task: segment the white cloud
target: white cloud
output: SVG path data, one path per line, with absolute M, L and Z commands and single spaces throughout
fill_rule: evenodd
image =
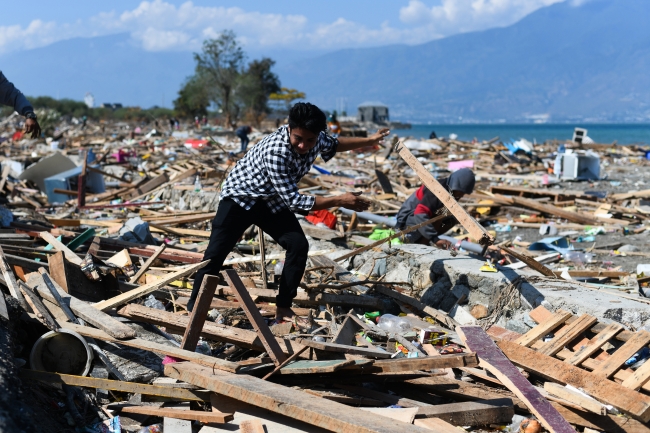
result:
M 0 53 L 43 46 L 64 39 L 77 36 L 89 37 L 122 32 L 129 32 L 134 40 L 148 51 L 175 50 L 198 50 L 203 39 L 216 37 L 225 29 L 233 29 L 245 46 L 256 48 L 272 47 L 279 48 L 286 47 L 308 49 L 320 49 L 367 46 L 397 43 L 416 44 L 457 33 L 508 25 L 539 8 L 562 0 L 442 0 L 439 5 L 429 6 L 421 0 L 411 0 L 400 10 L 398 23 L 386 21 L 376 26 L 367 26 L 345 18 L 339 18 L 331 22 L 317 22 L 302 15 L 247 11 L 239 7 L 198 6 L 189 1 L 177 6 L 162 0 L 143 1 L 131 10 L 102 12 L 87 20 L 63 24 L 35 20 L 26 27 L 16 26 L 0 26 Z M 586 0 L 569 0 L 577 3 Z
M 410 0 L 408 5 L 400 9 L 400 20 L 406 24 L 419 25 L 423 28 L 427 28 L 439 36 L 445 36 L 457 33 L 487 29 L 493 27 L 500 27 L 512 24 L 538 9 L 565 0 L 442 0 L 440 5 L 429 7 L 420 0 Z

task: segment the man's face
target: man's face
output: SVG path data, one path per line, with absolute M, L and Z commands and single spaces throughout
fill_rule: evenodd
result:
M 299 154 L 303 155 L 308 153 L 317 143 L 318 135 L 306 129 L 297 127 L 295 128 L 289 128 L 289 134 L 290 142 L 295 151 Z
M 451 192 L 453 196 L 456 200 L 459 200 L 463 198 L 465 194 L 464 192 L 456 190 L 455 190 Z

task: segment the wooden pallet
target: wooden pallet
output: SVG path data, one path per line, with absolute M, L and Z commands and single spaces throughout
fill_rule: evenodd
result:
M 502 340 L 497 344 L 512 362 L 530 372 L 545 378 L 550 381 L 568 384 L 581 388 L 598 400 L 616 407 L 620 410 L 644 422 L 650 421 L 650 397 L 645 393 L 650 391 L 650 361 L 635 371 L 625 366 L 625 362 L 641 349 L 650 344 L 650 332 L 643 330 L 636 332 L 629 331 L 619 324 L 609 324 L 599 323 L 596 317 L 585 314 L 578 316 L 562 310 L 552 313 L 541 306 L 531 312 L 531 317 L 539 324 L 526 333 L 510 341 Z

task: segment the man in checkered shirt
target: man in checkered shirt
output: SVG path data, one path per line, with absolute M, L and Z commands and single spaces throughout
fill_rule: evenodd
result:
M 277 309 L 276 318 L 280 320 L 294 315 L 291 306 L 306 267 L 309 245 L 294 212 L 305 215 L 312 211 L 333 207 L 344 207 L 357 211 L 368 209 L 369 202 L 357 194 L 349 193 L 331 197 L 312 196 L 299 193 L 297 183 L 310 170 L 319 154 L 326 162 L 337 153 L 377 144 L 390 132 L 385 128 L 367 138 L 355 137 L 342 137 L 334 138 L 326 134 L 327 126 L 325 114 L 315 105 L 308 103 L 297 103 L 290 109 L 288 125 L 282 126 L 253 147 L 236 165 L 228 177 L 222 189 L 217 213 L 213 221 L 210 241 L 203 258 L 210 261 L 208 265 L 199 270 L 195 276 L 192 294 L 188 303 L 188 310 L 192 310 L 205 275 L 218 275 L 224 261 L 246 229 L 252 225 L 257 225 L 287 251 L 278 294 L 276 298 Z

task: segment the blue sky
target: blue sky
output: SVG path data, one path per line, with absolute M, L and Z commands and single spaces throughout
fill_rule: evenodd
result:
M 32 0 L 27 2 L 3 2 L 0 18 L 0 54 L 44 46 L 54 42 L 75 37 L 88 37 L 128 32 L 134 41 L 148 51 L 197 50 L 202 40 L 218 35 L 225 27 L 234 30 L 245 47 L 252 51 L 285 49 L 318 51 L 352 47 L 375 46 L 399 43 L 416 44 L 459 33 L 509 25 L 535 10 L 563 0 L 309 0 L 300 2 L 293 0 L 186 1 L 168 0 L 135 1 L 113 0 L 109 2 L 69 0 L 56 2 L 49 0 Z

